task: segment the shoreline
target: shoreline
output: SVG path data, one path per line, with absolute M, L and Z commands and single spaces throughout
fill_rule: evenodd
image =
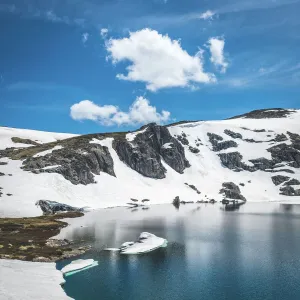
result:
M 72 243 L 72 241 L 56 239 L 54 238 L 62 231 L 60 230 L 70 225 L 63 219 L 83 217 L 85 214 L 78 212 L 68 212 L 64 213 L 28 218 L 0 218 L 0 259 L 7 259 L 37 262 L 55 262 L 64 259 L 83 254 L 91 248 L 87 246 L 83 247 Z

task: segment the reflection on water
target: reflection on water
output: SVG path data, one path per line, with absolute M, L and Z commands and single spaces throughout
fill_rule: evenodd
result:
M 300 273 L 300 205 L 274 204 L 248 204 L 237 207 L 206 204 L 193 204 L 181 205 L 178 211 L 173 205 L 152 206 L 147 210 L 140 207 L 134 209 L 134 213 L 126 208 L 119 208 L 90 212 L 82 218 L 69 220 L 74 225 L 63 229 L 60 237 L 78 241 L 84 240 L 93 245 L 93 250 L 82 257 L 91 257 L 99 261 L 99 266 L 68 277 L 65 286 L 67 294 L 76 299 L 143 299 L 147 300 L 190 299 L 300 299 L 300 287 L 299 283 Z M 143 255 L 120 255 L 116 252 L 100 251 L 107 247 L 119 247 L 123 242 L 137 239 L 141 231 L 147 231 L 168 239 L 168 247 Z M 62 268 L 68 261 L 58 262 L 58 268 Z

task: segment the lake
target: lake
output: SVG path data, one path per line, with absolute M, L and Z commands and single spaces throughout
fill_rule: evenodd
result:
M 61 232 L 60 237 L 69 239 L 79 243 L 90 243 L 94 249 L 79 258 L 93 258 L 99 261 L 98 266 L 67 277 L 64 287 L 66 294 L 75 299 L 90 300 L 112 299 L 151 300 L 236 299 L 251 300 L 300 299 L 300 205 L 272 203 L 248 203 L 235 210 L 225 210 L 221 204 L 186 204 L 177 209 L 171 205 L 155 205 L 147 209 L 139 208 L 135 209 L 121 208 L 106 209 L 90 212 L 83 217 L 70 221 L 71 225 Z M 104 247 L 118 247 L 125 241 L 136 240 L 143 230 L 168 239 L 168 246 L 143 255 L 121 255 L 115 252 L 103 251 Z M 56 263 L 59 270 L 72 260 Z

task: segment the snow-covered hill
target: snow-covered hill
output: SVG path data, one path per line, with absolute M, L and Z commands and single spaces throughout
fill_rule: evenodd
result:
M 62 134 L 0 127 L 0 216 L 26 216 L 41 215 L 41 210 L 35 206 L 35 202 L 42 199 L 52 200 L 78 207 L 88 206 L 94 208 L 124 205 L 132 199 L 150 199 L 149 204 L 170 203 L 176 196 L 185 201 L 193 201 L 229 198 L 244 198 L 248 201 L 300 201 L 300 110 L 282 110 L 274 109 L 256 111 L 229 120 L 215 121 L 183 122 L 164 127 L 153 124 L 146 125 L 137 132 L 83 135 Z

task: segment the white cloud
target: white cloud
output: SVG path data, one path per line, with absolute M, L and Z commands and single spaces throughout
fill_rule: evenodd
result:
M 210 51 L 211 55 L 210 61 L 217 67 L 218 67 L 222 68 L 219 70 L 223 73 L 225 73 L 228 67 L 228 62 L 226 62 L 224 55 L 224 51 L 225 41 L 223 38 L 215 37 L 208 39 L 208 47 Z
M 179 40 L 173 40 L 167 35 L 159 34 L 157 31 L 146 28 L 139 31 L 131 32 L 129 38 L 111 39 L 106 43 L 106 48 L 113 63 L 117 63 L 123 61 L 128 61 L 131 63 L 127 68 L 128 74 L 117 74 L 117 78 L 124 80 L 145 82 L 147 90 L 155 91 L 163 88 L 178 87 L 188 87 L 195 83 L 211 83 L 216 81 L 215 76 L 209 73 L 205 73 L 203 69 L 202 57 L 199 52 L 193 56 L 189 55 L 181 46 Z
M 71 106 L 70 111 L 71 117 L 75 120 L 90 120 L 98 122 L 103 125 L 107 126 L 118 125 L 118 126 L 125 125 L 129 125 L 144 124 L 152 122 L 160 123 L 164 123 L 170 120 L 170 112 L 163 110 L 160 114 L 157 110 L 155 106 L 151 106 L 149 100 L 141 96 L 136 98 L 136 99 L 129 108 L 128 112 L 124 112 L 120 110 L 117 106 L 109 105 L 100 106 L 88 100 L 84 100 Z
M 108 33 L 108 29 L 106 28 L 102 28 L 100 31 L 100 33 L 102 37 L 102 38 L 106 38 L 106 37 Z
M 87 41 L 89 37 L 89 33 L 86 32 L 82 34 L 82 42 L 84 45 Z
M 216 13 L 210 10 L 207 10 L 207 11 L 201 14 L 200 14 L 199 18 L 205 20 L 212 20 Z

